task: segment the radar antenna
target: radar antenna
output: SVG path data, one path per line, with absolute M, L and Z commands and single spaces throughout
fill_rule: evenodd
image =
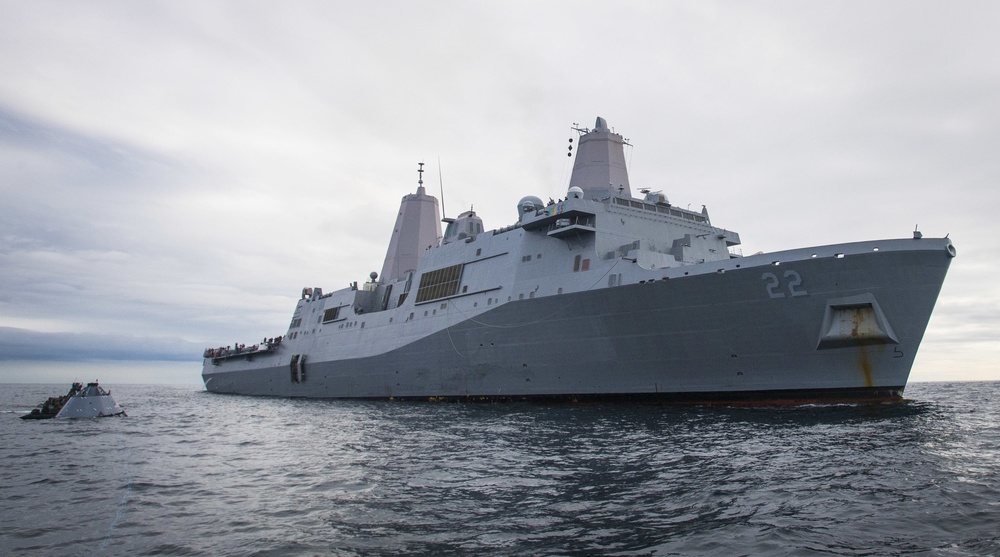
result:
M 439 183 L 440 185 L 441 199 L 442 219 L 448 218 L 446 216 L 443 186 L 443 178 L 441 168 L 441 164 L 440 157 L 438 157 L 439 175 Z

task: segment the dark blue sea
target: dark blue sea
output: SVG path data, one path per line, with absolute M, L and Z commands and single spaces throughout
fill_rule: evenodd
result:
M 911 383 L 903 403 L 769 408 L 668 407 L 612 404 L 571 405 L 418 403 L 290 400 L 208 394 L 199 387 L 107 385 L 129 417 L 71 421 L 24 421 L 18 415 L 69 385 L 2 385 L 0 402 L 0 555 L 15 555 L 259 555 L 1000 555 L 1000 383 Z

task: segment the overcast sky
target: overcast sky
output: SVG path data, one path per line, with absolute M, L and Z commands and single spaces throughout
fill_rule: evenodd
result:
M 627 151 L 632 187 L 662 190 L 676 206 L 708 207 L 715 225 L 740 232 L 744 254 L 867 239 L 910 237 L 916 224 L 926 237 L 950 235 L 958 250 L 910 379 L 915 380 L 1000 379 L 1000 268 L 995 227 L 1000 192 L 1000 2 L 586 2 L 356 2 L 181 2 L 63 2 L 0 0 L 0 360 L 92 358 L 198 360 L 202 347 L 283 335 L 302 286 L 335 290 L 381 267 L 399 200 L 415 188 L 417 162 L 425 161 L 430 192 L 443 181 L 448 215 L 474 206 L 489 229 L 512 224 L 521 196 L 564 197 L 571 166 L 565 150 L 574 123 L 589 127 L 599 115 L 634 145 Z M 0 372 L 0 380 L 32 381 L 34 377 Z

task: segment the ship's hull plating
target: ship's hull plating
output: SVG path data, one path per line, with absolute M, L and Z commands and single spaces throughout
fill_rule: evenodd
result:
M 917 240 L 919 248 L 867 250 L 841 257 L 810 257 L 804 249 L 775 265 L 757 257 L 734 260 L 719 271 L 505 303 L 385 353 L 350 359 L 318 359 L 304 352 L 304 374 L 295 381 L 289 368 L 292 346 L 254 360 L 205 361 L 203 376 L 208 391 L 251 395 L 333 398 L 477 400 L 626 400 L 708 403 L 796 402 L 900 398 L 954 251 L 947 240 Z

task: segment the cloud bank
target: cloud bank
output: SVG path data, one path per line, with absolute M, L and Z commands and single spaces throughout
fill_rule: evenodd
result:
M 301 287 L 340 288 L 380 266 L 400 197 L 415 189 L 417 162 L 428 162 L 428 183 L 443 182 L 449 214 L 474 206 L 489 229 L 511 224 L 522 196 L 561 197 L 570 173 L 564 147 L 574 121 L 586 126 L 601 115 L 628 138 L 632 186 L 664 191 L 676 205 L 707 205 L 716 224 L 741 232 L 745 253 L 866 239 L 908 236 L 916 225 L 928 236 L 950 235 L 959 250 L 914 370 L 915 379 L 999 378 L 1000 267 L 992 253 L 992 225 L 1000 200 L 1000 6 L 990 2 L 842 2 L 816 5 L 797 2 L 546 3 L 148 2 L 3 2 L 0 26 L 0 302 L 0 359 L 42 354 L 39 348 L 65 343 L 64 356 L 84 355 L 95 342 L 122 356 L 180 359 L 183 351 L 283 334 Z

